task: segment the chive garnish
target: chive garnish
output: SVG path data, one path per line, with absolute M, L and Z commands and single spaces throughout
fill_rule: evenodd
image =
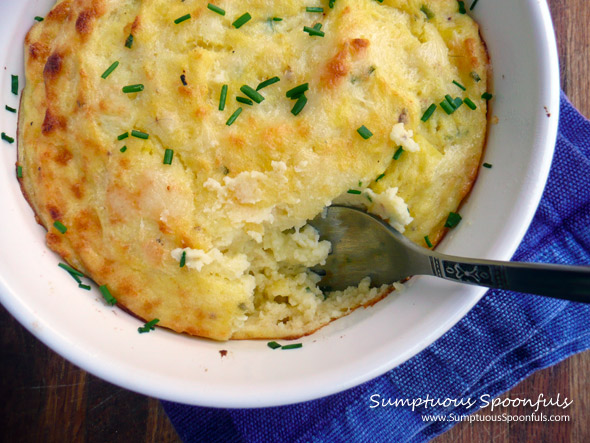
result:
M 304 26 L 303 31 L 307 33 L 311 36 L 315 36 L 324 37 L 325 35 L 325 33 L 324 32 L 312 27 Z
M 67 228 L 61 221 L 57 220 L 55 220 L 53 224 L 53 225 L 61 234 L 65 234 L 67 232 Z
M 483 165 L 482 166 L 486 168 L 490 169 L 492 168 L 492 164 L 488 163 L 483 163 Z
M 398 160 L 404 151 L 402 146 L 399 146 L 397 150 L 396 151 L 393 156 L 393 160 Z
M 316 23 L 313 27 L 313 29 L 318 30 L 318 31 L 321 30 L 322 26 L 322 24 L 320 23 Z
M 361 194 L 361 191 L 360 190 L 350 189 L 347 192 L 348 194 L 359 195 Z
M 63 266 L 67 266 L 68 265 L 60 266 L 62 265 L 61 262 L 58 266 L 62 267 L 64 269 L 69 272 L 68 273 L 78 284 L 82 284 L 82 281 L 79 276 L 71 272 L 67 269 Z
M 226 124 L 227 126 L 231 126 L 235 121 L 241 113 L 243 109 L 242 107 L 239 107 L 230 117 L 227 121 Z
M 357 131 L 362 138 L 366 140 L 373 136 L 373 133 L 367 128 L 363 125 L 361 127 L 357 129 Z
M 455 110 L 459 108 L 463 103 L 463 101 L 460 97 L 456 97 L 453 101 L 453 103 Z
M 19 80 L 18 75 L 11 75 L 11 92 L 16 95 L 18 95 L 19 85 Z
M 149 138 L 149 134 L 140 131 L 134 130 L 131 131 L 131 136 L 145 140 Z
M 273 21 L 277 21 L 278 22 L 283 20 L 282 18 L 278 17 L 273 17 L 272 19 Z
M 470 10 L 474 10 L 473 9 L 479 0 L 474 0 L 472 4 L 471 5 Z
M 83 284 L 84 283 L 79 283 L 78 287 L 82 289 L 88 290 L 89 291 L 91 290 L 91 286 Z
M 329 8 L 332 9 L 334 8 L 334 5 L 336 0 L 329 0 Z
M 467 89 L 464 86 L 458 82 L 454 80 L 453 81 L 452 83 L 456 85 L 458 87 L 464 91 Z
M 463 101 L 470 109 L 475 110 L 477 107 L 473 101 L 469 98 L 467 97 L 463 99 Z
M 139 327 L 138 330 L 139 333 L 146 333 L 152 331 L 150 330 L 155 330 L 155 325 L 160 321 L 157 318 L 145 323 L 143 327 Z
M 35 16 L 34 19 L 39 22 L 41 22 L 45 19 L 44 18 L 39 16 Z
M 487 101 L 491 100 L 493 97 L 493 95 L 488 92 L 486 92 L 482 94 L 481 98 Z
M 208 3 L 207 8 L 212 11 L 223 16 L 225 16 L 225 10 L 217 6 L 210 3 Z
M 300 94 L 302 95 L 299 95 L 297 100 L 291 111 L 292 114 L 296 116 L 301 112 L 307 103 L 308 100 L 305 94 Z
M 58 266 L 65 270 L 72 275 L 75 275 L 79 277 L 85 277 L 85 275 L 79 271 L 68 265 L 64 263 L 59 263 Z
M 184 85 L 182 86 L 186 86 L 189 84 L 186 82 L 186 78 L 185 74 L 182 74 L 180 77 L 181 83 Z
M 11 137 L 6 134 L 7 133 L 2 132 L 1 135 L 1 139 L 11 144 L 14 142 L 14 138 Z
M 447 100 L 443 100 L 440 104 L 441 107 L 448 115 L 452 114 L 455 110 L 454 106 L 448 101 Z
M 382 179 L 385 175 L 385 173 L 383 173 L 379 175 L 375 180 L 375 182 L 377 182 Z
M 422 5 L 420 9 L 426 16 L 428 20 L 432 19 L 434 17 L 434 13 L 425 5 Z
M 242 92 L 256 103 L 261 103 L 265 98 L 259 93 L 248 85 L 243 85 L 240 89 L 241 93 Z
M 247 98 L 239 96 L 237 96 L 235 100 L 241 103 L 251 106 L 253 106 L 253 101 Z
M 22 166 L 18 165 L 17 168 L 17 178 L 22 178 L 23 176 L 22 170 Z
M 367 194 L 365 194 L 365 198 L 366 197 L 368 201 L 372 203 L 373 201 L 371 197 Z
M 130 34 L 127 38 L 125 43 L 125 47 L 130 48 L 131 48 L 133 44 L 134 38 L 132 34 Z
M 171 149 L 166 148 L 164 157 L 163 161 L 163 164 L 170 165 L 171 165 L 174 153 L 175 152 Z
M 17 111 L 16 109 L 11 107 L 7 105 L 6 104 L 5 109 L 8 111 L 14 113 L 18 112 Z
M 121 90 L 125 93 L 133 93 L 140 92 L 144 90 L 144 85 L 142 84 L 137 84 L 133 85 L 124 86 Z
M 183 268 L 185 266 L 186 262 L 186 250 L 183 250 L 183 252 L 180 261 L 180 268 Z
M 105 79 L 118 67 L 119 63 L 119 61 L 115 61 L 101 76 L 104 80 Z
M 258 91 L 262 89 L 275 83 L 280 81 L 279 77 L 275 76 L 275 77 L 269 79 L 262 82 L 257 86 L 256 91 Z
M 461 14 L 466 14 L 465 2 L 460 0 L 458 2 L 458 12 Z
M 274 350 L 275 349 L 281 348 L 281 345 L 279 344 L 275 341 L 270 341 L 272 342 L 268 342 L 267 345 L 268 347 Z
M 103 285 L 99 287 L 100 292 L 107 303 L 107 304 L 112 305 L 116 305 L 117 301 L 111 294 L 107 286 Z
M 281 349 L 284 350 L 295 349 L 300 348 L 303 346 L 302 343 L 297 343 L 295 344 L 291 344 L 282 346 Z
M 245 13 L 233 22 L 232 25 L 233 26 L 237 29 L 239 28 L 246 23 L 251 20 L 252 17 L 251 16 L 249 13 Z
M 462 218 L 459 214 L 452 212 L 450 212 L 446 221 L 444 227 L 450 228 L 454 228 L 458 225 Z
M 434 247 L 433 246 L 430 240 L 428 235 L 424 237 L 425 242 L 428 247 L 430 248 Z
M 180 17 L 174 20 L 175 25 L 176 24 L 179 24 L 191 18 L 191 14 L 187 14 L 185 15 Z
M 375 0 L 378 1 L 379 3 L 383 3 L 384 0 Z
M 295 87 L 290 90 L 286 92 L 286 97 L 293 99 L 296 99 L 309 89 L 309 85 L 310 84 L 306 83 Z
M 315 13 L 323 13 L 324 11 L 325 10 L 321 7 L 306 7 L 306 12 Z
M 127 148 L 126 144 L 125 146 L 123 146 L 120 150 L 121 154 L 122 153 L 126 152 Z
M 424 113 L 421 119 L 424 122 L 426 122 L 432 115 L 436 109 L 436 104 L 432 103 L 429 107 Z
M 481 79 L 479 75 L 474 71 L 473 71 L 469 73 L 471 74 L 470 75 L 474 81 L 479 82 L 481 81 Z
M 117 137 L 117 138 L 119 141 L 125 139 L 129 137 L 129 132 L 126 132 L 122 134 Z
M 227 97 L 228 85 L 223 85 L 221 90 L 219 106 L 218 108 L 221 112 L 222 111 L 225 109 L 226 97 Z
M 445 98 L 449 105 L 455 110 L 456 108 L 454 100 L 451 96 L 447 94 L 446 96 L 445 94 Z

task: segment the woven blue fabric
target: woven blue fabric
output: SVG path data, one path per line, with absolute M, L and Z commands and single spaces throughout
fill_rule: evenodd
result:
M 492 290 L 455 326 L 432 345 L 410 360 L 380 377 L 348 391 L 318 400 L 290 406 L 261 409 L 228 410 L 193 407 L 164 402 L 164 407 L 181 438 L 186 442 L 264 442 L 268 441 L 301 442 L 357 442 L 426 441 L 450 428 L 454 422 L 423 422 L 422 414 L 472 414 L 482 403 L 468 409 L 464 406 L 417 407 L 413 412 L 410 406 L 374 407 L 371 396 L 378 393 L 381 399 L 445 399 L 478 398 L 485 394 L 496 397 L 535 371 L 552 365 L 577 352 L 590 348 L 590 305 L 581 304 L 497 290 Z M 516 261 L 543 262 L 570 264 L 590 264 L 590 122 L 577 112 L 562 93 L 558 140 L 549 179 L 541 202 L 531 226 L 514 257 Z

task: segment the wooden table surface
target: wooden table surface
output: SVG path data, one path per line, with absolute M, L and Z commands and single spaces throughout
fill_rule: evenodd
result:
M 66 361 L 39 342 L 0 306 L 0 441 L 113 442 L 123 441 L 172 442 L 180 441 L 158 401 L 112 385 L 87 373 Z M 521 422 L 511 424 L 494 422 L 461 423 L 436 439 L 437 443 L 449 442 L 568 441 L 579 442 L 590 441 L 590 351 L 572 357 L 556 366 L 535 373 L 503 396 L 535 398 L 540 394 L 554 398 L 558 393 L 575 401 L 569 409 L 570 421 L 557 423 Z M 549 0 L 556 31 L 560 55 L 562 87 L 579 110 L 590 117 L 590 0 Z M 501 410 L 510 414 L 523 414 L 530 411 L 515 407 Z

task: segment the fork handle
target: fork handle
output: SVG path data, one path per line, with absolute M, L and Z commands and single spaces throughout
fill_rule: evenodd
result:
M 434 253 L 429 256 L 432 274 L 445 279 L 492 288 L 503 289 L 546 296 L 580 302 L 590 303 L 590 267 L 529 263 L 505 262 L 486 260 L 476 260 L 450 256 L 439 257 Z

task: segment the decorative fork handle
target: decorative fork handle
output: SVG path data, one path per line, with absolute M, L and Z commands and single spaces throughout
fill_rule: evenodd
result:
M 531 263 L 505 262 L 486 260 L 476 260 L 450 256 L 443 257 L 442 254 L 433 253 L 429 256 L 432 274 L 433 275 L 446 279 L 492 288 L 503 289 L 546 296 L 580 302 L 590 303 L 590 267 Z

